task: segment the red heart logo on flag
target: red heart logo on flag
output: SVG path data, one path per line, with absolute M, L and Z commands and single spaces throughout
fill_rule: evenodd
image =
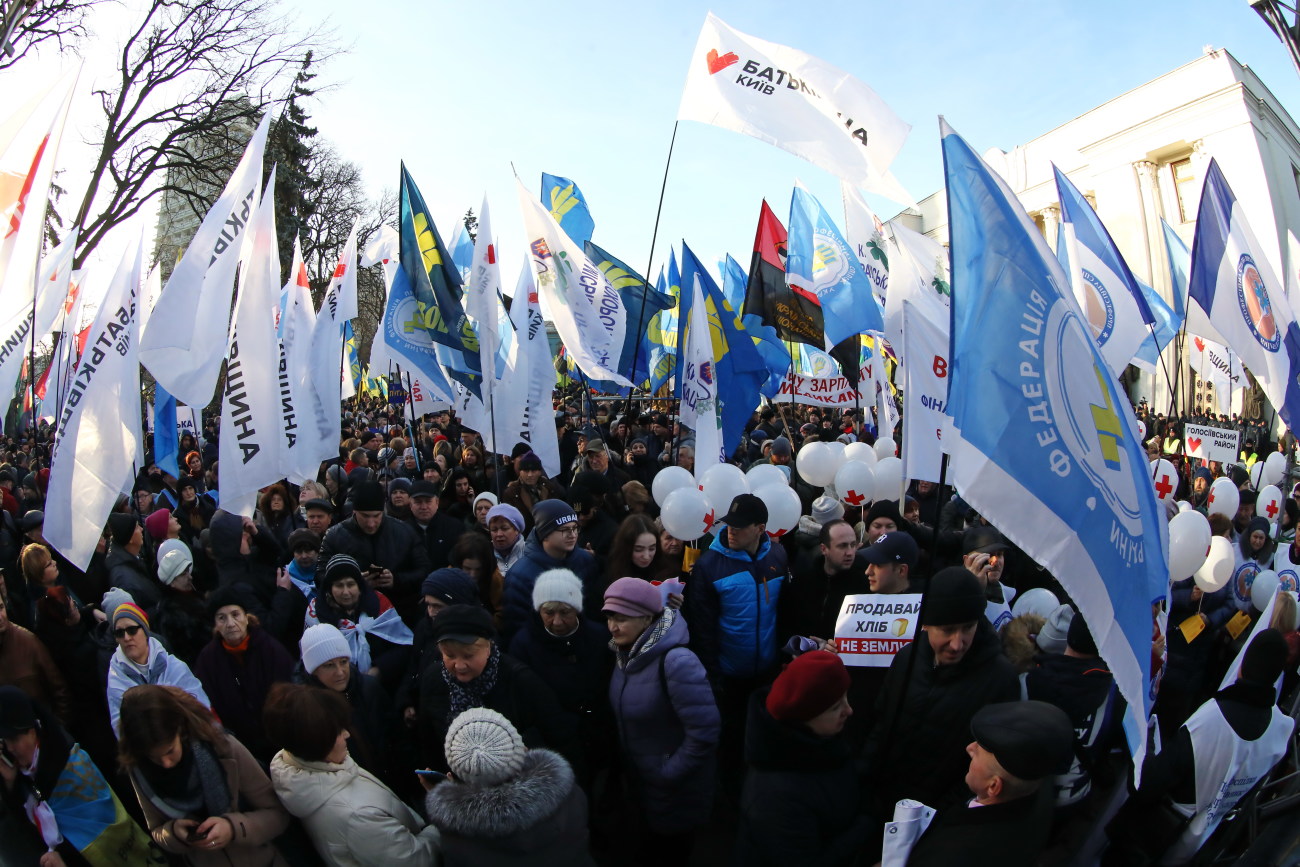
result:
M 1196 347 L 1197 351 L 1204 352 L 1204 341 L 1198 337 L 1194 337 L 1194 343 Z
M 1188 437 L 1187 442 L 1189 447 L 1192 452 L 1198 452 L 1203 442 L 1201 438 L 1195 437 Z
M 706 57 L 708 69 L 711 75 L 720 71 L 737 62 L 739 58 L 733 51 L 720 56 L 716 49 L 710 49 Z

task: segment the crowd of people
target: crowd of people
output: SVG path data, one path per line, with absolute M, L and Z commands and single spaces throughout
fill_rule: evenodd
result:
M 680 864 L 721 851 L 737 865 L 873 865 L 890 855 L 900 800 L 937 810 L 905 859 L 915 865 L 1066 863 L 1132 772 L 1120 722 L 1124 707 L 1093 634 L 1061 585 L 948 488 L 914 481 L 903 498 L 851 505 L 801 477 L 794 455 L 807 440 L 875 442 L 873 418 L 856 411 L 768 405 L 756 412 L 731 460 L 780 468 L 804 507 L 793 532 L 768 534 L 768 506 L 754 494 L 739 494 L 701 540 L 675 539 L 659 519 L 652 483 L 664 466 L 694 467 L 694 438 L 658 405 L 626 402 L 568 404 L 561 396 L 554 413 L 562 472 L 551 475 L 526 442 L 494 455 L 447 411 L 410 423 L 401 408 L 361 399 L 346 410 L 338 459 L 322 465 L 318 480 L 267 487 L 251 519 L 221 509 L 216 422 L 183 441 L 177 476 L 151 462 L 119 500 L 87 569 L 72 565 L 42 537 L 50 430 L 35 429 L 0 452 L 0 785 L 4 810 L 0 848 L 50 865 L 97 864 Z M 1152 654 L 1163 748 L 1150 750 L 1139 784 L 1108 826 L 1107 864 L 1186 863 L 1212 834 L 1227 811 L 1285 755 L 1294 725 L 1277 704 L 1294 687 L 1300 645 L 1294 596 L 1280 593 L 1267 625 L 1250 599 L 1203 591 L 1176 575 L 1169 612 L 1156 612 Z M 1267 569 L 1275 555 L 1299 564 L 1300 484 L 1288 499 L 1280 530 L 1253 513 L 1246 454 L 1240 466 L 1186 468 L 1185 496 L 1198 508 L 1215 473 L 1231 476 L 1243 490 L 1237 518 L 1211 521 L 1247 560 Z M 846 596 L 923 596 L 916 638 L 879 666 L 847 665 L 835 636 Z M 1176 430 L 1142 408 L 1159 454 Z

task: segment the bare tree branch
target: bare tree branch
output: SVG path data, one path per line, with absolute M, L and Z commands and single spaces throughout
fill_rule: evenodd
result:
M 15 65 L 30 51 L 37 50 L 45 43 L 52 41 L 56 44 L 59 52 L 72 49 L 87 36 L 86 18 L 94 6 L 102 4 L 105 0 L 0 0 L 0 72 Z M 8 45 L 2 44 L 7 33 Z

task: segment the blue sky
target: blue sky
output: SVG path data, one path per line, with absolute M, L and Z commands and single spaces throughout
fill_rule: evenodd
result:
M 523 237 L 511 165 L 535 194 L 542 170 L 571 177 L 582 187 L 596 221 L 595 241 L 639 270 L 645 267 L 667 152 L 686 67 L 707 10 L 738 30 L 815 55 L 868 82 L 914 128 L 892 170 L 918 200 L 943 185 L 936 116 L 941 114 L 980 151 L 1023 143 L 1105 101 L 1201 55 L 1203 45 L 1226 48 L 1258 73 L 1287 107 L 1300 107 L 1300 82 L 1284 49 L 1244 0 L 1168 2 L 912 2 L 668 2 L 637 4 L 582 2 L 344 2 L 340 0 L 283 0 L 304 22 L 328 16 L 351 51 L 323 68 L 318 81 L 333 85 L 308 107 L 318 127 L 344 157 L 360 164 L 372 193 L 396 186 L 399 160 L 405 159 L 448 240 L 460 214 L 489 197 L 507 291 L 513 291 Z M 730 252 L 747 268 L 760 201 L 765 196 L 784 220 L 792 184 L 799 179 L 836 215 L 840 213 L 838 179 L 776 148 L 725 130 L 684 122 L 678 130 L 653 269 L 666 259 L 667 246 L 686 238 L 706 263 Z M 104 82 L 111 78 L 111 56 L 90 54 L 86 80 Z M 46 56 L 25 74 L 46 75 L 60 64 Z M 870 199 L 884 218 L 899 209 L 884 199 Z M 96 27 L 99 46 L 108 45 L 111 26 Z

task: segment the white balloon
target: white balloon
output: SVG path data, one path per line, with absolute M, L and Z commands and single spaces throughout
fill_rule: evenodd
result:
M 823 486 L 832 481 L 837 468 L 833 452 L 827 443 L 815 440 L 805 444 L 800 448 L 796 460 L 796 467 L 804 480 L 814 486 Z
M 1280 585 L 1280 580 L 1276 572 L 1272 570 L 1266 570 L 1257 574 L 1251 584 L 1250 590 L 1252 605 L 1261 612 L 1267 607 Z
M 732 500 L 741 493 L 750 493 L 750 485 L 744 474 L 737 466 L 730 464 L 718 464 L 709 468 L 699 480 L 699 485 L 715 511 L 720 515 L 724 514 L 729 510 Z
M 665 504 L 667 498 L 672 492 L 685 487 L 696 488 L 694 477 L 688 470 L 678 466 L 669 466 L 660 470 L 653 479 L 651 492 L 654 500 L 662 508 Z
M 1250 468 L 1249 475 L 1250 487 L 1255 490 L 1259 490 L 1264 485 L 1268 483 L 1264 481 L 1264 474 L 1266 466 L 1265 461 L 1258 461 Z
M 893 457 L 897 455 L 897 443 L 891 438 L 879 438 L 874 445 L 874 449 L 878 457 L 883 458 Z
M 1138 433 L 1138 439 L 1140 442 L 1146 439 L 1147 430 L 1146 423 L 1139 419 L 1136 422 Z
M 1272 484 L 1266 484 L 1259 492 L 1256 503 L 1255 514 L 1265 518 L 1274 526 L 1279 519 L 1283 508 L 1283 495 L 1277 486 Z M 1272 534 L 1272 527 L 1270 527 L 1270 537 Z
M 836 471 L 845 463 L 847 459 L 845 455 L 846 448 L 846 444 L 837 440 L 825 443 L 831 451 L 833 463 Z
M 1265 460 L 1265 470 L 1263 474 L 1263 482 L 1267 485 L 1280 485 L 1285 476 L 1286 466 L 1286 460 L 1284 454 L 1280 452 L 1271 452 Z
M 1162 501 L 1172 498 L 1175 494 L 1179 483 L 1178 473 L 1172 462 L 1162 458 L 1149 463 L 1149 475 L 1157 493 L 1157 498 Z
M 875 485 L 875 474 L 872 468 L 863 463 L 855 461 L 847 461 L 838 470 L 833 483 L 838 498 L 847 505 L 853 507 L 864 507 L 870 504 L 874 495 Z
M 1208 593 L 1216 592 L 1226 586 L 1232 575 L 1234 564 L 1234 555 L 1231 543 L 1225 537 L 1215 536 L 1210 540 L 1209 552 L 1203 563 L 1195 572 L 1194 579 L 1196 586 Z
M 1170 521 L 1168 526 L 1169 540 L 1169 574 L 1172 581 L 1182 580 L 1194 574 L 1204 563 L 1211 547 L 1212 535 L 1207 518 L 1199 512 L 1192 510 L 1178 513 Z
M 877 464 L 879 457 L 873 447 L 863 442 L 856 442 L 846 445 L 844 453 L 846 460 L 851 461 L 859 461 L 873 467 Z
M 753 492 L 764 502 L 768 509 L 768 519 L 765 530 L 772 539 L 776 539 L 793 530 L 798 523 L 802 510 L 802 506 L 798 494 L 786 484 L 765 486 Z
M 745 474 L 752 491 L 768 484 L 788 484 L 788 477 L 781 467 L 770 464 L 755 464 Z
M 1207 501 L 1207 511 L 1208 515 L 1221 514 L 1230 518 L 1235 517 L 1240 503 L 1240 493 L 1229 477 L 1222 477 L 1212 483 Z
M 1178 508 L 1180 512 L 1185 512 L 1190 511 L 1194 508 L 1191 503 L 1185 500 L 1179 500 L 1178 503 Z
M 900 501 L 903 493 L 902 460 L 896 457 L 887 457 L 880 460 L 875 469 L 875 486 L 873 500 L 887 500 Z
M 1017 616 L 1025 614 L 1037 614 L 1047 619 L 1060 605 L 1058 598 L 1049 589 L 1039 587 L 1030 589 L 1016 597 L 1012 606 L 1012 615 Z
M 665 529 L 674 537 L 688 542 L 696 540 L 709 530 L 716 515 L 705 494 L 693 485 L 676 489 L 669 494 L 662 505 L 660 517 Z

